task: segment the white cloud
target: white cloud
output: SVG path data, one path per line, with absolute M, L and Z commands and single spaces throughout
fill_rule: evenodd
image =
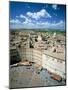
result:
M 60 29 L 65 29 L 65 21 L 64 23 L 61 19 L 59 22 L 53 23 L 51 24 L 51 28 Z
M 17 19 L 22 18 L 22 19 L 26 19 L 27 17 L 25 15 L 21 14 L 18 16 L 16 16 Z
M 43 9 L 38 12 L 33 12 L 35 13 L 29 12 L 27 12 L 27 16 L 28 16 L 37 20 L 42 17 L 49 18 L 51 18 L 51 15 L 44 9 Z
M 18 24 L 21 23 L 18 19 L 12 19 L 11 18 L 10 23 L 14 23 Z
M 27 12 L 26 15 L 21 14 L 18 16 L 15 17 L 18 19 L 10 19 L 10 24 L 14 23 L 12 24 L 14 24 L 13 27 L 14 27 L 15 24 L 15 27 L 18 26 L 16 27 L 27 28 L 48 28 L 55 29 L 53 28 L 58 29 L 65 29 L 65 21 L 64 23 L 61 19 L 59 22 L 54 22 L 56 21 L 51 22 L 45 21 L 45 22 L 40 20 L 39 22 L 38 19 L 40 19 L 42 17 L 49 17 L 50 18 L 51 17 L 49 13 L 47 13 L 45 9 L 43 9 L 38 12 L 33 12 L 35 13 L 29 12 Z
M 22 22 L 20 23 L 24 24 L 28 24 L 32 22 L 32 20 L 28 17 L 24 16 L 26 15 L 20 14 L 20 15 L 15 17 L 20 18 L 21 18 Z M 23 21 L 23 19 L 24 19 L 24 20 Z
M 55 5 L 52 5 L 52 8 L 56 10 L 57 9 L 57 5 L 53 4 Z
M 52 26 L 57 26 L 55 27 L 59 26 L 63 26 L 64 24 L 64 22 L 62 20 L 57 23 L 53 23 Z
M 25 18 L 25 19 L 22 23 L 20 20 L 16 19 L 12 19 L 10 20 L 10 24 L 14 27 L 15 25 L 16 29 L 17 27 L 26 28 L 42 28 L 40 29 L 44 28 L 57 29 L 65 29 L 65 21 L 64 23 L 61 19 L 59 22 L 55 22 L 54 20 L 54 22 L 50 22 L 46 21 L 47 22 L 33 20 L 30 18 L 26 17 L 22 15 L 20 15 L 21 18 Z M 13 23 L 14 25 L 11 24 Z
M 65 22 L 62 21 L 62 20 L 58 22 L 47 22 L 49 21 L 44 22 L 40 21 L 41 22 L 35 21 L 34 22 L 30 19 L 26 18 L 24 22 L 21 23 L 19 20 L 13 20 L 15 19 L 11 20 L 10 21 L 10 22 L 15 24 L 17 26 L 18 24 L 18 28 L 20 25 L 20 27 L 29 28 L 44 28 L 57 29 L 65 29 Z
M 63 22 L 62 20 L 58 22 L 52 22 L 52 23 L 47 21 L 45 22 L 37 22 L 35 26 L 38 26 L 40 28 L 44 28 L 57 29 L 65 29 L 65 22 Z
M 25 17 L 22 13 L 20 16 L 20 18 L 26 18 L 26 15 Z
M 32 22 L 32 20 L 27 18 L 26 18 L 24 22 L 22 23 L 27 24 L 28 24 Z

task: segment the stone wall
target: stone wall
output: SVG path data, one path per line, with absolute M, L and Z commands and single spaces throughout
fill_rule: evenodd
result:
M 65 61 L 55 58 L 51 57 L 52 56 L 48 56 L 44 54 L 43 53 L 42 60 L 43 63 L 42 64 L 43 68 L 48 68 L 46 69 L 61 76 L 64 78 L 65 78 Z

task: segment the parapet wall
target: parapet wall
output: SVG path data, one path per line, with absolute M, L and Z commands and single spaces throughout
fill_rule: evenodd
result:
M 48 70 L 61 76 L 64 78 L 65 78 L 65 61 L 63 60 L 58 59 L 45 54 L 45 52 L 44 54 L 41 50 L 35 49 L 25 48 L 21 48 L 20 51 L 20 56 L 22 59 L 23 60 L 27 59 L 28 60 L 33 62 L 37 62 L 35 63 L 42 65 L 42 67 L 47 69 Z
M 59 59 L 49 56 L 45 54 L 43 54 L 42 57 L 42 64 L 43 68 L 46 68 L 50 71 L 59 75 L 64 78 L 65 78 L 65 61 L 63 61 Z

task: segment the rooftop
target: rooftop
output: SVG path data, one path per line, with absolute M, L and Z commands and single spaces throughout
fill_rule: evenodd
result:
M 65 59 L 65 53 L 61 53 L 53 52 L 48 50 L 44 50 L 44 54 L 48 55 L 57 59 L 62 60 L 64 61 Z
M 41 86 L 51 86 L 54 85 L 52 86 L 57 85 L 65 85 L 65 81 L 61 80 L 63 81 L 59 82 L 51 78 L 51 76 L 46 69 L 44 69 L 38 73 L 36 73 L 36 70 L 34 66 L 33 65 L 31 66 L 22 66 L 12 67 L 10 70 L 10 88 L 14 88 L 27 87 L 34 87 L 38 86 L 36 87 Z

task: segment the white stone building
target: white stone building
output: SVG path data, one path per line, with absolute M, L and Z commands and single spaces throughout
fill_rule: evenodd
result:
M 32 49 L 29 48 L 25 49 L 27 48 L 23 48 L 20 50 L 20 54 L 23 61 L 24 59 L 34 62 L 37 64 L 42 65 L 40 66 L 46 69 L 51 72 L 61 76 L 63 78 L 65 78 L 65 54 L 61 53 L 54 53 L 50 51 L 45 50 L 43 51 L 44 50 Z

